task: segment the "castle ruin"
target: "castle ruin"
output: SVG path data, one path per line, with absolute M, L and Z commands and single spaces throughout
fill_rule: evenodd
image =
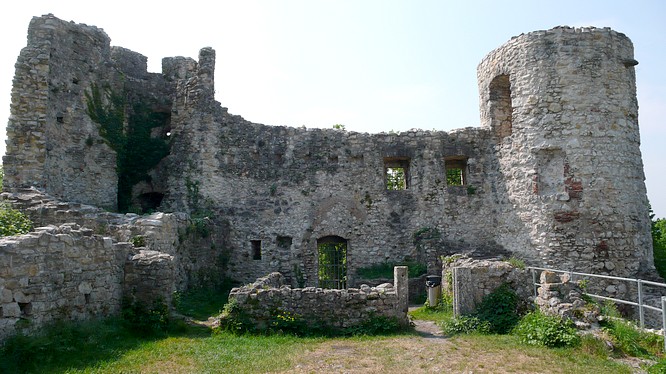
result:
M 27 211 L 38 225 L 55 225 L 24 236 L 0 240 L 0 292 L 2 309 L 0 329 L 8 332 L 20 318 L 68 318 L 117 312 L 121 297 L 128 292 L 152 292 L 167 297 L 172 291 L 183 288 L 204 272 L 246 283 L 278 270 L 292 286 L 336 287 L 356 285 L 357 270 L 381 263 L 419 262 L 438 274 L 442 256 L 465 251 L 473 256 L 517 256 L 530 264 L 627 277 L 653 273 L 652 244 L 640 144 L 632 41 L 609 28 L 557 28 L 520 35 L 488 54 L 478 66 L 481 126 L 448 131 L 411 130 L 406 132 L 370 134 L 332 129 L 312 129 L 255 124 L 231 114 L 214 99 L 215 50 L 203 47 L 197 60 L 181 57 L 163 58 L 162 73 L 147 73 L 147 57 L 120 47 L 112 47 L 104 30 L 47 15 L 31 20 L 27 43 L 16 64 L 4 168 L 4 198 Z M 204 239 L 183 234 L 193 223 L 206 225 Z M 113 214 L 99 209 L 159 213 L 148 216 Z M 141 251 L 126 243 L 138 234 L 146 239 Z M 337 252 L 323 255 L 322 248 L 337 248 Z M 322 255 L 338 258 L 324 264 Z

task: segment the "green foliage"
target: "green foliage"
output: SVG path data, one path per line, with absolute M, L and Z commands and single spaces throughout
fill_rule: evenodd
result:
M 505 334 L 511 331 L 518 322 L 520 318 L 518 312 L 519 299 L 515 292 L 505 283 L 485 297 L 474 312 L 470 315 L 451 319 L 443 322 L 442 327 L 446 334 L 466 334 L 474 332 L 483 333 Z
M 446 171 L 446 184 L 449 186 L 462 186 L 463 184 L 463 170 L 459 168 L 447 168 Z
M 613 339 L 613 344 L 618 351 L 625 355 L 649 358 L 654 357 L 661 354 L 664 345 L 662 336 L 649 332 L 641 330 L 633 323 L 620 318 L 610 318 L 603 322 L 603 330 L 607 332 Z
M 519 298 L 506 282 L 485 297 L 479 305 L 473 315 L 482 321 L 487 321 L 489 324 L 489 331 L 493 333 L 504 334 L 508 333 L 518 322 L 520 318 L 518 312 Z
M 375 315 L 371 315 L 360 324 L 343 328 L 334 326 L 315 317 L 306 318 L 295 313 L 276 308 L 270 311 L 266 325 L 258 325 L 236 301 L 234 298 L 225 305 L 222 315 L 220 329 L 239 334 L 247 333 L 256 334 L 286 334 L 304 337 L 332 337 L 374 335 L 383 335 L 406 331 L 407 327 L 402 326 L 396 318 Z
M 345 126 L 346 125 L 340 124 L 334 124 L 332 127 L 333 129 L 340 130 L 344 131 L 346 129 Z
M 524 260 L 521 259 L 514 256 L 513 256 L 506 260 L 509 264 L 510 264 L 516 268 L 521 269 L 525 269 L 526 265 Z
M 231 282 L 228 278 L 224 278 L 222 282 L 214 287 L 201 287 L 192 289 L 182 293 L 177 293 L 174 295 L 173 302 L 176 311 L 184 315 L 200 320 L 207 320 L 209 317 L 219 315 L 227 301 L 229 292 L 232 286 Z
M 650 209 L 651 232 L 653 243 L 653 256 L 656 269 L 662 278 L 666 278 L 666 219 L 662 218 L 656 220 L 651 208 Z
M 418 277 L 427 273 L 427 266 L 424 264 L 411 261 L 402 261 L 404 262 L 392 263 L 386 262 L 357 269 L 357 276 L 363 279 L 391 279 L 394 275 L 394 266 L 408 266 L 408 277 L 413 278 Z
M 386 190 L 405 190 L 407 187 L 404 168 L 400 167 L 386 167 Z
M 25 234 L 31 231 L 33 227 L 32 221 L 24 214 L 4 203 L 0 203 L 0 236 L 9 236 Z
M 542 346 L 553 348 L 556 347 L 565 347 L 576 346 L 580 344 L 580 339 L 572 322 L 568 320 L 564 320 L 558 317 L 545 315 L 539 311 L 533 311 L 523 317 L 513 330 L 513 334 L 517 335 L 524 344 Z
M 132 187 L 140 181 L 150 181 L 148 171 L 156 166 L 169 152 L 169 146 L 164 139 L 151 137 L 151 130 L 156 127 L 163 126 L 168 120 L 170 114 L 152 111 L 146 103 L 140 102 L 133 103 L 130 111 L 128 102 L 124 94 L 116 92 L 107 86 L 102 88 L 93 83 L 90 92 L 85 92 L 87 112 L 91 119 L 100 125 L 100 134 L 117 155 L 118 191 L 118 208 L 120 212 L 128 212 L 131 208 Z
M 443 323 L 444 321 L 452 319 L 453 314 L 452 305 L 448 304 L 449 303 L 443 301 L 439 303 L 436 307 L 428 307 L 427 301 L 423 306 L 413 310 L 409 311 L 409 315 L 414 319 L 419 320 L 424 320 L 433 321 L 439 323 Z
M 133 245 L 135 247 L 145 247 L 146 243 L 145 241 L 145 237 L 141 235 L 136 235 L 130 239 L 130 241 Z
M 412 235 L 414 244 L 419 245 L 422 241 L 439 239 L 441 236 L 441 234 L 437 227 L 424 227 L 415 231 Z
M 650 374 L 662 374 L 666 373 L 666 358 L 664 358 L 660 360 L 655 364 L 651 366 L 647 369 L 647 373 Z
M 124 299 L 122 307 L 121 315 L 126 324 L 135 331 L 145 334 L 161 334 L 167 331 L 170 323 L 168 305 L 162 300 L 157 300 L 151 306 L 147 306 L 138 301 L 134 300 Z
M 445 335 L 467 334 L 476 333 L 486 334 L 491 333 L 491 326 L 489 322 L 474 316 L 463 316 L 446 320 L 441 323 L 442 331 Z

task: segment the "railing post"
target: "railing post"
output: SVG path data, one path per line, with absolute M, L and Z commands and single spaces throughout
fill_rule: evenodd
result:
M 535 269 L 531 269 L 532 275 L 533 286 L 534 292 L 534 296 L 537 297 L 538 297 L 537 285 L 536 278 L 536 271 Z
M 662 321 L 662 332 L 664 336 L 664 350 L 666 353 L 666 297 L 662 295 L 661 300 Z
M 639 316 L 640 326 L 640 327 L 644 329 L 644 310 L 643 306 L 642 287 L 642 282 L 639 278 L 638 280 L 637 278 L 638 292 Z

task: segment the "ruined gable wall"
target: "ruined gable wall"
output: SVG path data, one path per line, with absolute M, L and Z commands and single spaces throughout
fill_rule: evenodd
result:
M 110 39 L 103 30 L 95 27 L 63 21 L 51 15 L 32 18 L 28 34 L 28 43 L 17 60 L 12 96 L 11 115 L 7 128 L 8 139 L 6 155 L 3 160 L 5 167 L 5 188 L 10 189 L 34 186 L 64 200 L 91 204 L 112 209 L 117 208 L 117 192 L 116 153 L 99 134 L 100 125 L 92 121 L 87 113 L 86 94 L 95 85 L 103 91 L 108 88 L 128 98 L 128 114 L 133 103 L 148 102 L 153 110 L 169 113 L 172 88 L 160 74 L 146 73 L 146 56 L 118 47 L 110 47 Z
M 497 230 L 497 241 L 521 254 L 532 251 L 548 266 L 627 276 L 652 269 L 652 244 L 650 238 L 648 207 L 639 143 L 633 48 L 630 40 L 624 35 L 608 29 L 562 27 L 546 31 L 539 31 L 516 37 L 484 58 L 478 68 L 482 125 L 496 135 L 500 174 L 511 203 L 500 206 L 502 221 Z M 503 91 L 511 96 L 512 127 L 508 127 L 502 105 Z M 510 245 L 517 238 L 528 238 L 528 245 L 517 247 Z
M 107 62 L 110 58 L 109 38 L 102 30 L 95 27 L 68 23 L 51 16 L 34 17 L 30 24 L 28 35 L 28 44 L 22 51 L 17 61 L 12 96 L 11 115 L 7 128 L 8 138 L 6 155 L 3 160 L 5 171 L 5 188 L 11 188 L 35 186 L 43 188 L 57 196 L 65 199 L 91 203 L 102 206 L 114 207 L 116 197 L 115 182 L 115 154 L 99 137 L 97 127 L 89 118 L 85 111 L 84 92 L 91 84 L 106 80 L 110 72 Z

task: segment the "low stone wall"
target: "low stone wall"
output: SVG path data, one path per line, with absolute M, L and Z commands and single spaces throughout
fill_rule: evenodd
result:
M 45 323 L 57 320 L 77 320 L 89 318 L 93 316 L 107 316 L 118 312 L 121 306 L 123 273 L 123 264 L 131 248 L 130 243 L 114 243 L 111 238 L 94 235 L 92 230 L 78 227 L 75 223 L 58 227 L 52 226 L 38 228 L 35 232 L 24 235 L 0 239 L 0 340 L 14 333 L 20 328 L 29 333 Z
M 465 257 L 460 257 L 450 262 L 444 264 L 442 273 L 443 289 L 453 292 L 454 315 L 459 316 L 473 312 L 478 304 L 482 301 L 484 297 L 492 292 L 504 283 L 508 283 L 521 299 L 527 302 L 534 298 L 531 274 L 528 270 L 515 267 L 506 261 L 497 260 L 478 260 Z
M 538 295 L 536 299 L 536 304 L 543 313 L 568 319 L 574 322 L 577 328 L 582 329 L 587 329 L 598 326 L 600 312 L 598 307 L 594 304 L 587 303 L 582 297 L 583 293 L 578 282 L 571 282 L 568 274 L 564 274 L 558 275 L 550 271 L 542 271 L 540 277 L 539 282 Z
M 416 304 L 423 303 L 426 297 L 426 288 L 425 284 L 426 278 L 426 274 L 421 276 L 408 279 L 409 296 L 408 298 L 410 304 Z M 380 285 L 385 283 L 389 283 L 393 282 L 393 279 L 383 278 L 379 278 L 377 279 L 359 279 L 354 282 L 354 287 L 359 288 L 364 284 L 372 287 Z
M 279 316 L 289 316 L 299 318 L 307 325 L 316 328 L 343 329 L 361 325 L 374 316 L 381 317 L 395 318 L 400 324 L 405 325 L 409 323 L 407 315 L 407 274 L 406 267 L 397 267 L 395 273 L 394 284 L 386 283 L 379 286 L 343 289 L 324 289 L 312 287 L 300 288 L 291 288 L 284 285 L 284 277 L 279 273 L 272 273 L 250 285 L 232 289 L 229 298 L 230 303 L 236 304 L 230 312 L 230 319 L 242 319 L 258 330 L 268 330 L 271 326 L 271 322 Z

